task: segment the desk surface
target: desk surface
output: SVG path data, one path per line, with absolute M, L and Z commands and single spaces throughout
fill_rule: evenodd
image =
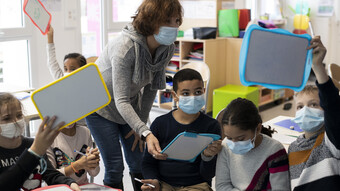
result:
M 290 144 L 294 141 L 295 141 L 297 137 L 305 133 L 301 132 L 299 132 L 292 130 L 276 125 L 274 124 L 276 123 L 283 120 L 289 119 L 293 119 L 293 117 L 283 116 L 278 116 L 262 124 L 266 127 L 269 126 L 270 126 L 276 130 L 278 132 L 273 134 L 273 138 L 281 142 L 285 147 L 287 149 Z
M 21 92 L 31 92 L 35 90 L 34 88 L 25 87 L 21 87 L 16 85 L 8 84 L 4 83 L 6 84 L 1 84 L 0 87 L 0 92 L 18 93 Z

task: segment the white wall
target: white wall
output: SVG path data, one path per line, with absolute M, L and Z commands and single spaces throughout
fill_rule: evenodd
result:
M 76 52 L 81 53 L 81 37 L 80 14 L 80 1 L 76 0 L 71 0 L 77 2 L 74 8 L 77 10 L 76 15 L 76 25 L 71 28 L 66 28 L 64 18 L 68 14 L 66 10 L 68 6 L 66 5 L 71 1 L 67 0 L 61 0 L 61 9 L 58 11 L 50 11 L 52 18 L 52 25 L 54 29 L 54 43 L 55 41 L 57 59 L 60 65 L 63 69 L 63 59 L 65 55 L 72 52 Z M 47 67 L 47 50 L 46 52 L 47 37 L 46 35 L 42 35 L 39 30 L 34 27 L 33 31 L 33 35 L 31 41 L 33 49 L 29 51 L 31 51 L 31 61 L 32 85 L 35 89 L 43 86 L 47 84 L 53 80 L 51 76 Z

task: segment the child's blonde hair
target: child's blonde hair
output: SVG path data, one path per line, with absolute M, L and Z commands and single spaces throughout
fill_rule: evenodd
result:
M 296 92 L 294 96 L 295 97 L 299 96 L 297 95 L 305 94 L 309 94 L 318 93 L 318 89 L 317 86 L 313 85 L 306 85 L 303 90 L 299 91 L 301 92 Z
M 0 108 L 3 106 L 3 105 L 11 103 L 19 103 L 19 104 L 22 109 L 22 103 L 13 95 L 9 93 L 5 92 L 0 92 Z M 0 109 L 0 113 L 1 113 L 1 109 Z

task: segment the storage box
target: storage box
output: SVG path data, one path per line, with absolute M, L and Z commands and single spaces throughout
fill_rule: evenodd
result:
M 245 98 L 251 101 L 257 106 L 258 106 L 259 100 L 259 89 L 256 87 L 250 87 L 239 85 L 232 85 L 230 84 L 217 89 L 214 89 L 213 96 L 213 117 L 215 118 L 218 113 L 223 109 L 233 100 L 239 97 L 244 98 Z

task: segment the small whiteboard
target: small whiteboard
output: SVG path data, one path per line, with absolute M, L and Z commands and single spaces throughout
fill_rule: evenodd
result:
M 25 0 L 23 10 L 26 15 L 30 18 L 33 23 L 44 35 L 48 32 L 50 23 L 51 23 L 51 14 L 48 12 L 40 1 L 41 0 Z
M 44 116 L 52 117 L 54 114 L 57 118 L 55 125 L 62 121 L 66 123 L 62 128 L 71 124 L 104 107 L 110 103 L 111 98 L 104 81 L 96 65 L 94 64 L 88 64 L 71 73 L 33 92 L 31 98 L 42 120 Z
M 299 35 L 294 34 L 282 29 L 265 29 L 256 25 L 251 25 L 248 29 L 244 37 L 240 54 L 239 65 L 240 79 L 243 85 L 247 86 L 254 85 L 260 85 L 272 89 L 289 88 L 295 91 L 299 91 L 303 89 L 308 79 L 311 70 L 312 62 L 312 50 L 306 50 L 310 43 L 311 38 L 309 34 Z
M 168 159 L 177 160 L 187 161 L 190 162 L 194 162 L 197 156 L 211 143 L 216 140 L 220 139 L 220 136 L 215 134 L 200 134 L 189 132 L 183 132 L 178 135 L 160 152 L 168 155 Z

